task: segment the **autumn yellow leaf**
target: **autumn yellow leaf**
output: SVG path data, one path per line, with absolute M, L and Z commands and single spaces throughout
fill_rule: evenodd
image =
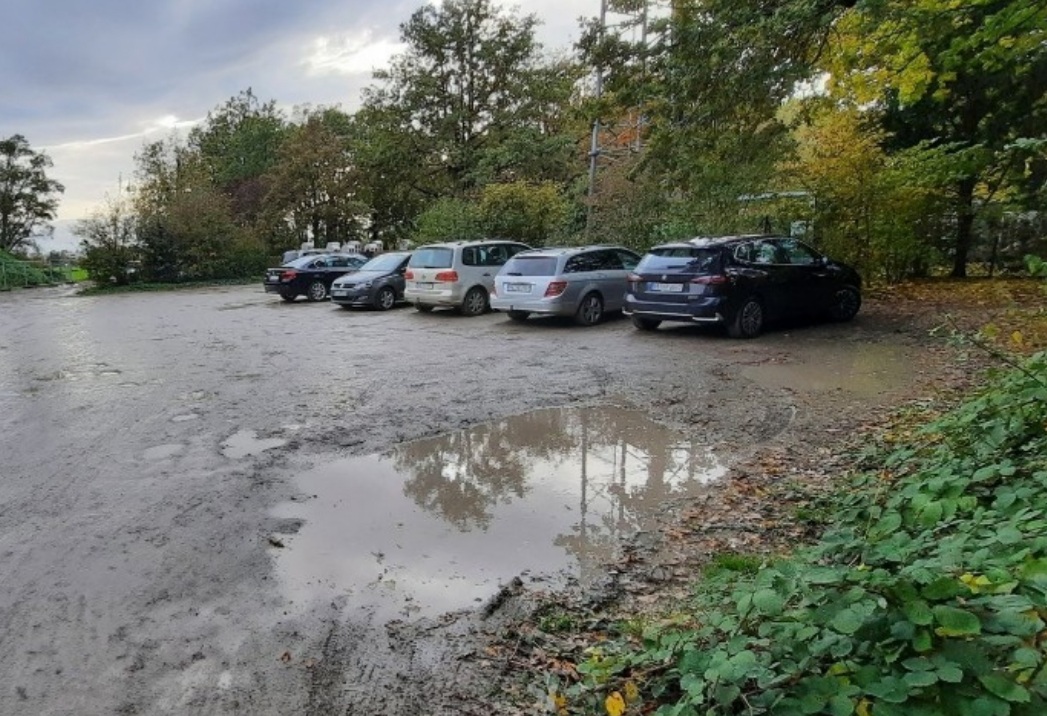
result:
M 605 706 L 608 716 L 622 716 L 626 709 L 626 703 L 620 692 L 616 691 L 610 694 L 605 700 Z
M 558 715 L 567 714 L 567 699 L 565 695 L 559 693 L 551 692 L 550 695 L 553 707 Z
M 627 681 L 624 688 L 625 694 L 624 693 L 626 704 L 631 704 L 635 702 L 639 699 L 639 690 L 636 684 L 631 681 Z
M 871 712 L 870 711 L 871 702 L 863 698 L 856 706 L 855 713 L 859 716 L 870 716 Z
M 1024 347 L 1024 341 L 1022 332 L 1018 330 L 1014 330 L 1011 335 L 1011 341 L 1014 346 L 1020 349 Z

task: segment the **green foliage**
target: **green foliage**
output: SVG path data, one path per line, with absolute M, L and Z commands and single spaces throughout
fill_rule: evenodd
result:
M 89 217 L 78 222 L 73 231 L 81 240 L 81 248 L 84 254 L 82 265 L 97 284 L 126 285 L 140 279 L 140 252 L 135 233 L 135 220 L 129 200 L 123 196 L 108 197 L 104 205 Z
M 47 170 L 53 166 L 50 158 L 42 152 L 33 151 L 25 137 L 16 134 L 0 141 L 0 250 L 10 251 L 30 244 L 34 235 L 41 233 L 48 234 L 51 229 L 49 222 L 55 219 L 58 203 L 57 196 L 64 191 L 63 185 L 47 176 Z
M 558 188 L 550 182 L 535 184 L 516 182 L 505 184 L 492 184 L 483 188 L 478 209 L 484 232 L 489 236 L 517 240 L 532 246 L 540 246 L 560 243 L 567 233 L 567 222 L 570 216 L 570 205 Z
M 1047 354 L 1040 353 L 958 409 L 927 426 L 914 441 L 879 457 L 883 469 L 861 475 L 842 489 L 832 526 L 815 546 L 750 573 L 715 568 L 702 577 L 688 625 L 649 627 L 639 651 L 608 643 L 584 670 L 594 688 L 616 674 L 656 674 L 645 688 L 661 705 L 658 714 L 826 714 L 834 716 L 959 715 L 1035 716 L 1047 712 Z
M 432 203 L 418 218 L 416 232 L 414 236 L 415 241 L 422 244 L 445 241 L 460 240 L 470 240 L 482 238 L 483 234 L 478 207 L 472 202 L 463 199 L 443 198 Z
M 58 281 L 65 280 L 65 275 L 61 272 L 52 270 L 48 267 L 36 264 L 16 257 L 7 252 L 0 249 L 0 290 L 8 290 L 12 288 L 44 285 Z

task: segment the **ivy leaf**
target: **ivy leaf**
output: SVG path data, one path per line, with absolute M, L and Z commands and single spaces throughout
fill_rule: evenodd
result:
M 782 612 L 784 605 L 784 600 L 776 591 L 769 589 L 759 589 L 753 595 L 752 604 L 760 613 L 770 616 L 776 616 Z
M 1008 678 L 999 674 L 986 674 L 988 675 L 978 676 L 979 680 L 988 691 L 996 696 L 1010 702 L 1019 703 L 1028 703 L 1030 700 L 1030 695 L 1027 689 Z
M 959 636 L 976 635 L 981 633 L 981 623 L 977 616 L 970 612 L 960 609 L 943 605 L 939 605 L 933 608 L 934 617 L 940 626 L 934 632 L 940 636 Z
M 845 608 L 835 615 L 831 623 L 832 627 L 841 633 L 849 635 L 853 634 L 859 630 L 863 623 L 863 618 L 859 613 L 850 608 Z
M 931 610 L 926 601 L 920 600 L 905 603 L 903 607 L 903 611 L 908 620 L 914 624 L 920 626 L 925 626 L 930 625 L 933 621 L 933 615 Z

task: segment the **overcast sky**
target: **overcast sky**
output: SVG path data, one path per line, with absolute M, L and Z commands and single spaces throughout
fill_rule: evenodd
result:
M 132 178 L 134 153 L 144 144 L 205 118 L 207 112 L 250 86 L 261 101 L 273 99 L 288 110 L 297 104 L 339 105 L 350 111 L 358 106 L 361 88 L 370 83 L 372 71 L 399 50 L 399 25 L 426 0 L 7 0 L 4 39 L 0 46 L 0 138 L 22 133 L 35 150 L 44 149 L 55 163 L 50 175 L 65 185 L 54 240 L 40 242 L 43 251 L 77 246 L 70 232 L 70 225 L 95 209 L 119 184 Z M 541 19 L 538 36 L 547 51 L 566 51 L 579 34 L 578 17 L 598 15 L 600 0 L 523 0 L 500 3 Z

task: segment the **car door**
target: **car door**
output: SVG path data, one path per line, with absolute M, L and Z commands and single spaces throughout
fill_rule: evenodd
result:
M 799 299 L 794 292 L 794 275 L 785 255 L 773 239 L 761 239 L 753 242 L 748 252 L 750 267 L 755 270 L 749 273 L 747 279 L 750 284 L 749 292 L 759 294 L 763 301 L 765 312 L 771 317 L 788 314 L 794 311 Z M 745 296 L 738 296 L 738 300 L 744 300 Z M 740 255 L 736 249 L 735 256 Z
M 603 272 L 600 257 L 601 251 L 584 251 L 567 260 L 564 267 L 564 277 L 567 284 L 561 299 L 562 305 L 578 307 L 582 297 L 591 290 L 596 290 L 603 294 L 601 283 Z
M 792 312 L 799 314 L 808 314 L 816 312 L 827 306 L 832 286 L 832 278 L 820 254 L 798 240 L 791 238 L 782 238 L 774 241 L 779 250 L 779 254 L 788 262 L 788 291 L 793 300 Z
M 404 257 L 395 271 L 391 274 L 387 280 L 389 285 L 393 287 L 398 300 L 404 299 L 404 294 L 406 283 L 405 276 L 411 255 L 409 254 Z
M 606 268 L 606 276 L 603 282 L 603 291 L 606 310 L 621 310 L 624 306 L 624 302 L 628 287 L 627 279 L 639 263 L 641 256 L 625 249 L 615 248 L 607 250 L 608 258 Z

